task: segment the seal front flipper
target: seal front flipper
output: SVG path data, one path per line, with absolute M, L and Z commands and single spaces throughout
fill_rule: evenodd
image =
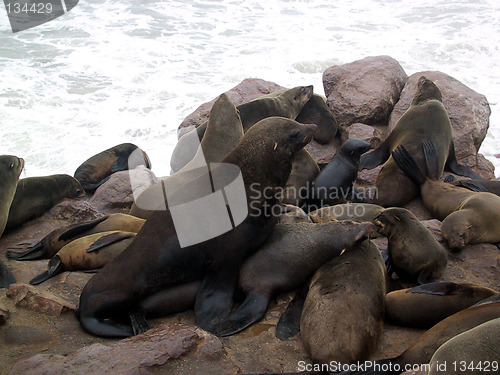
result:
M 130 238 L 134 236 L 134 234 L 130 233 L 114 233 L 102 237 L 100 238 L 91 245 L 86 251 L 88 253 L 94 252 L 114 243 Z
M 468 180 L 469 181 L 459 181 L 457 184 L 457 186 L 463 187 L 475 192 L 489 192 L 489 191 L 485 186 L 480 183 L 476 181 L 472 181 Z
M 307 294 L 309 290 L 309 281 L 304 286 L 297 290 L 296 294 L 285 310 L 281 316 L 279 321 L 276 327 L 276 331 L 275 336 L 281 340 L 284 340 L 294 336 L 300 332 L 300 321 L 302 314 L 303 307 Z
M 361 156 L 360 161 L 359 170 L 368 169 L 372 169 L 386 162 L 390 155 L 387 141 L 382 143 L 378 148 L 372 151 Z
M 71 239 L 75 236 L 80 234 L 93 228 L 110 217 L 107 215 L 100 218 L 81 224 L 75 226 L 71 228 L 64 232 L 59 236 L 58 241 L 66 241 Z
M 0 288 L 8 288 L 9 285 L 15 283 L 16 281 L 14 277 L 11 272 L 6 265 L 5 265 L 0 260 Z
M 392 157 L 400 169 L 412 180 L 418 185 L 422 185 L 425 181 L 426 177 L 422 172 L 419 167 L 415 161 L 411 156 L 404 146 L 400 145 L 392 153 Z
M 134 311 L 130 311 L 129 314 L 130 319 L 132 328 L 134 335 L 142 334 L 143 333 L 150 329 L 145 317 L 146 314 L 144 310 L 139 308 L 140 309 L 138 309 Z
M 218 325 L 214 333 L 218 336 L 223 337 L 232 335 L 241 331 L 263 318 L 266 312 L 270 299 L 270 294 L 264 294 L 254 293 L 247 296 L 244 302 L 240 305 L 236 311 L 229 316 L 227 320 Z
M 231 311 L 233 302 L 233 298 L 237 284 L 239 268 L 233 264 L 225 264 L 219 267 L 210 267 L 207 272 L 197 293 L 195 304 L 195 314 L 196 324 L 201 328 L 207 331 L 214 333 L 218 325 L 228 317 Z
M 474 179 L 482 179 L 479 175 L 469 168 L 458 163 L 456 159 L 455 151 L 454 146 L 452 141 L 450 148 L 450 150 L 446 164 L 446 167 L 454 173 L 456 174 Z
M 37 276 L 31 280 L 30 279 L 30 284 L 33 285 L 37 285 L 65 271 L 64 265 L 58 257 L 54 257 L 49 261 L 48 266 L 48 270 Z
M 33 260 L 43 259 L 45 252 L 44 245 L 42 241 L 41 241 L 35 245 L 27 250 L 22 252 L 16 252 L 9 250 L 7 251 L 6 256 L 9 259 L 20 261 L 24 261 Z
M 392 259 L 388 250 L 387 249 L 383 251 L 382 250 L 381 255 L 386 266 L 387 274 L 389 278 L 391 278 L 393 273 L 394 273 L 394 268 L 393 264 Z

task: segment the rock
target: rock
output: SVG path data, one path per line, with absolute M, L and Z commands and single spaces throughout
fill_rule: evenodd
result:
M 422 221 L 422 223 L 433 235 L 438 242 L 442 242 L 443 238 L 441 234 L 441 224 L 442 224 L 439 220 L 435 219 L 431 219 L 433 220 L 426 220 Z
M 407 204 L 403 207 L 410 211 L 420 220 L 429 220 L 434 219 L 433 215 L 427 210 L 423 204 L 422 200 L 420 196 L 418 196 L 407 203 Z
M 143 166 L 140 166 L 132 170 L 120 171 L 112 174 L 108 180 L 96 190 L 89 202 L 103 212 L 110 213 L 119 210 L 128 211 L 132 205 L 134 200 L 134 196 L 137 196 L 148 187 L 153 184 L 158 182 L 158 180 L 152 171 Z
M 73 224 L 93 220 L 99 217 L 104 216 L 89 202 L 84 200 L 68 199 L 67 198 L 55 206 L 47 213 L 42 216 L 42 220 L 50 219 L 57 220 L 66 220 Z
M 30 285 L 17 283 L 15 284 L 11 284 L 6 296 L 14 300 L 16 306 L 26 308 L 35 311 L 54 316 L 58 316 L 65 312 L 75 310 L 75 306 L 64 300 L 50 293 L 50 292 L 37 289 Z
M 460 160 L 460 163 L 472 169 L 476 172 L 483 178 L 489 180 L 495 178 L 495 168 L 493 164 L 481 154 L 473 155 L 464 158 Z
M 414 96 L 418 79 L 423 75 L 432 80 L 439 88 L 443 96 L 443 103 L 447 111 L 451 121 L 455 148 L 457 156 L 459 162 L 469 157 L 476 156 L 481 144 L 485 137 L 489 126 L 489 118 L 491 111 L 486 97 L 476 92 L 452 77 L 444 73 L 436 71 L 424 71 L 413 74 L 409 77 L 399 99 L 392 112 L 389 119 L 389 129 L 392 130 L 401 116 L 408 108 Z
M 500 154 L 495 154 L 494 157 L 499 158 L 500 158 Z
M 10 373 L 11 375 L 20 374 L 30 375 L 59 374 L 74 374 L 103 373 L 126 374 L 146 374 L 150 373 L 148 369 L 158 368 L 193 351 L 203 339 L 195 332 L 195 328 L 176 323 L 167 323 L 154 328 L 143 334 L 105 345 L 97 343 L 84 347 L 69 356 L 38 355 L 19 362 L 14 365 Z M 205 345 L 212 346 L 212 349 L 205 348 L 210 353 L 216 353 L 223 349 L 215 349 L 217 338 L 207 335 L 210 339 L 211 343 L 205 339 Z
M 385 135 L 386 126 L 376 125 L 372 126 L 360 123 L 354 123 L 346 128 L 341 136 L 342 144 L 349 139 L 355 138 L 364 140 L 367 142 L 371 143 L 373 149 L 377 148 L 383 141 L 386 138 Z
M 249 78 L 244 80 L 236 86 L 226 92 L 231 101 L 237 106 L 255 99 L 259 97 L 284 88 L 275 83 L 272 82 L 254 78 Z M 198 107 L 195 111 L 185 118 L 178 128 L 178 138 L 199 125 L 207 121 L 209 116 L 210 111 L 216 99 L 215 97 L 212 101 L 205 103 Z
M 4 342 L 9 345 L 28 345 L 37 344 L 49 341 L 52 339 L 52 335 L 48 333 L 34 327 L 12 326 L 7 326 L 4 331 Z
M 305 148 L 320 167 L 326 165 L 331 159 L 335 153 L 340 147 L 340 142 L 335 138 L 332 142 L 323 145 L 313 140 L 305 146 Z
M 388 119 L 393 107 L 398 100 L 407 78 L 406 74 L 398 62 L 389 56 L 369 57 L 346 64 L 328 68 L 323 75 L 323 83 L 328 105 L 339 126 L 344 128 L 356 122 L 367 124 L 387 123 Z

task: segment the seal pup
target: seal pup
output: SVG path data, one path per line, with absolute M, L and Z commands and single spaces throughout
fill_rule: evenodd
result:
M 71 225 L 56 229 L 51 232 L 36 244 L 32 247 L 22 252 L 7 251 L 6 255 L 8 259 L 14 259 L 20 261 L 25 261 L 43 259 L 50 259 L 61 249 L 70 242 L 82 237 L 97 233 L 117 230 L 127 232 L 132 232 L 137 233 L 143 226 L 145 220 L 127 214 L 117 213 L 115 214 L 107 215 L 94 220 L 83 223 Z
M 133 169 L 140 165 L 144 165 L 146 168 L 151 169 L 151 163 L 146 153 L 135 145 L 130 143 L 124 143 L 108 149 L 97 154 L 82 163 L 76 170 L 74 176 L 81 184 L 83 188 L 86 192 L 92 193 L 101 185 L 109 179 L 110 175 L 116 172 L 126 170 Z
M 103 267 L 130 245 L 136 234 L 131 232 L 113 231 L 109 231 L 90 235 L 74 240 L 63 247 L 48 263 L 48 270 L 37 276 L 30 281 L 30 284 L 37 285 L 65 271 L 90 270 L 96 270 Z
M 447 252 L 428 230 L 416 217 L 412 212 L 403 208 L 387 208 L 374 218 L 374 222 L 377 227 L 377 231 L 388 238 L 388 258 L 386 263 L 390 277 L 394 271 L 400 278 L 412 281 L 418 281 L 419 284 L 424 284 L 433 280 L 441 277 L 447 265 Z
M 242 122 L 244 132 L 261 120 L 269 117 L 273 117 L 277 116 L 292 119 L 296 118 L 306 103 L 311 97 L 313 93 L 313 86 L 299 86 L 282 92 L 279 96 L 273 97 L 265 96 L 237 106 Z M 191 147 L 197 143 L 192 141 L 196 135 L 201 142 L 209 122 L 205 122 L 196 128 L 185 134 L 181 137 L 175 147 L 171 157 L 171 168 L 173 172 L 177 172 L 191 160 L 197 151 L 197 147 Z
M 2 155 L 0 158 L 0 238 L 3 233 L 7 223 L 11 205 L 14 198 L 18 182 L 18 180 L 24 166 L 24 160 L 15 156 L 7 155 Z
M 405 366 L 409 366 L 425 364 L 429 363 L 433 355 L 438 348 L 448 340 L 481 324 L 500 317 L 500 295 L 497 295 L 452 315 L 435 325 L 427 331 L 413 344 L 400 355 L 394 358 L 378 360 L 370 363 L 370 367 L 363 371 L 344 371 L 339 374 L 344 375 L 357 374 L 370 375 L 386 375 L 384 374 L 396 375 L 404 372 Z
M 215 333 L 219 336 L 228 336 L 239 332 L 263 318 L 271 299 L 278 294 L 294 290 L 307 281 L 319 267 L 331 258 L 339 255 L 345 249 L 367 238 L 373 227 L 371 223 L 358 223 L 347 221 L 340 221 L 323 224 L 302 223 L 277 225 L 273 233 L 260 250 L 247 260 L 241 268 L 239 278 L 239 286 L 246 296 L 242 303 L 220 326 Z
M 82 291 L 78 313 L 81 326 L 88 332 L 95 335 L 120 337 L 129 336 L 136 332 L 141 332 L 145 322 L 137 321 L 137 312 L 140 308 L 140 301 L 168 287 L 203 279 L 197 294 L 195 305 L 196 322 L 201 328 L 213 332 L 221 322 L 230 314 L 240 266 L 245 259 L 259 248 L 273 231 L 277 218 L 269 213 L 270 209 L 278 203 L 273 194 L 264 194 L 264 190 L 274 190 L 283 188 L 290 173 L 293 156 L 312 139 L 316 125 L 302 125 L 292 120 L 276 117 L 272 117 L 261 121 L 249 129 L 238 146 L 224 159 L 223 163 L 239 167 L 244 184 L 247 201 L 247 215 L 241 223 L 225 233 L 205 241 L 183 247 L 177 234 L 170 208 L 155 212 L 146 222 L 130 246 L 107 265 L 89 281 Z M 175 192 L 167 200 L 182 201 L 185 197 L 189 201 L 206 191 L 205 181 L 194 180 Z M 115 321 L 128 314 L 134 329 L 127 325 L 120 325 Z
M 173 175 L 165 178 L 169 189 L 175 189 L 207 172 L 210 163 L 219 163 L 234 149 L 241 140 L 244 134 L 240 116 L 238 111 L 234 105 L 229 99 L 226 94 L 222 94 L 214 104 L 211 110 L 206 131 L 201 141 L 201 145 L 198 149 L 193 159 Z M 149 217 L 157 207 L 158 200 L 163 201 L 164 196 L 162 183 L 160 182 L 149 187 L 138 196 L 134 198 L 134 202 L 129 212 L 132 215 L 145 219 Z M 193 141 L 198 144 L 198 137 Z
M 391 206 L 402 206 L 418 194 L 418 187 L 406 176 L 401 172 L 391 156 L 391 152 L 395 150 L 398 146 L 403 145 L 413 155 L 418 166 L 423 170 L 424 164 L 424 157 L 420 145 L 422 141 L 434 140 L 440 153 L 437 162 L 437 173 L 439 178 L 446 168 L 457 174 L 474 178 L 480 177 L 468 168 L 459 164 L 456 159 L 450 119 L 442 102 L 442 95 L 438 87 L 430 80 L 422 75 L 417 84 L 417 91 L 409 108 L 401 117 L 388 137 L 376 150 L 361 156 L 360 169 L 372 169 L 379 165 L 383 164 L 376 181 L 376 186 L 378 190 L 378 196 L 373 203 L 386 207 Z
M 340 221 L 323 224 L 302 223 L 284 224 L 277 224 L 272 234 L 258 251 L 244 262 L 239 272 L 239 288 L 246 296 L 243 302 L 218 329 L 217 334 L 221 336 L 229 336 L 242 330 L 264 317 L 267 308 L 272 298 L 278 294 L 293 290 L 303 285 L 322 264 L 332 257 L 337 256 L 346 248 L 366 239 L 373 225 L 369 223 L 357 223 L 346 221 Z M 194 289 L 195 283 L 161 291 L 141 302 L 147 313 L 156 316 L 163 316 L 179 311 L 177 301 L 182 306 L 187 299 L 189 291 Z M 190 297 L 194 304 L 196 289 Z M 182 293 L 180 288 L 185 289 Z
M 361 139 L 352 138 L 343 143 L 341 147 L 328 164 L 318 175 L 310 187 L 306 202 L 309 211 L 317 209 L 323 206 L 330 206 L 344 202 L 353 196 L 353 184 L 357 177 L 360 157 L 371 148 L 371 144 Z
M 393 157 L 399 167 L 419 185 L 424 206 L 437 218 L 442 221 L 441 233 L 451 249 L 461 249 L 470 243 L 500 243 L 500 197 L 491 193 L 481 192 L 474 192 L 442 182 L 438 181 L 437 157 L 437 148 L 433 141 L 424 141 L 423 146 L 428 176 L 424 174 L 404 146 L 398 147 L 393 153 Z
M 384 263 L 379 251 L 373 243 L 368 240 L 347 250 L 339 256 L 333 258 L 316 271 L 311 281 L 309 291 L 305 300 L 300 323 L 301 337 L 305 348 L 314 363 L 327 364 L 334 362 L 341 364 L 349 364 L 366 360 L 375 349 L 382 333 L 384 317 L 384 296 L 386 292 L 386 284 Z
M 11 229 L 16 227 L 32 219 L 41 215 L 65 198 L 79 198 L 84 196 L 84 191 L 80 183 L 74 178 L 65 174 L 59 174 L 55 175 L 38 177 L 32 177 L 19 180 L 14 198 L 11 205 L 6 228 Z
M 386 320 L 392 323 L 402 326 L 420 328 L 429 328 L 451 315 L 487 298 L 498 294 L 498 292 L 492 289 L 478 285 L 464 283 L 444 282 L 433 282 L 416 287 L 389 292 L 385 297 L 385 312 Z
M 500 342 L 500 317 L 484 323 L 477 326 L 452 338 L 439 347 L 432 357 L 429 364 L 430 368 L 429 375 L 468 375 L 472 373 L 485 371 L 499 374 Z

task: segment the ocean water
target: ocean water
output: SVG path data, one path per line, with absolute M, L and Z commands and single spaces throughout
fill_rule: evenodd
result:
M 411 3 L 403 0 L 337 0 L 250 0 L 246 1 L 190 0 L 91 0 L 82 0 L 69 13 L 41 26 L 13 34 L 4 8 L 0 5 L 0 154 L 14 154 L 27 160 L 24 177 L 61 173 L 73 174 L 78 165 L 96 153 L 123 142 L 133 142 L 148 152 L 153 164 L 153 171 L 159 176 L 168 175 L 170 155 L 177 141 L 176 130 L 181 121 L 202 103 L 211 99 L 249 77 L 266 79 L 288 87 L 313 84 L 316 92 L 323 94 L 322 72 L 331 65 L 347 63 L 368 56 L 389 55 L 399 61 L 408 75 L 424 70 L 439 70 L 456 78 L 488 98 L 492 111 L 489 131 L 480 151 L 495 164 L 500 175 L 500 160 L 492 155 L 500 153 L 500 127 L 500 2 L 493 0 L 452 1 L 448 0 L 423 0 Z

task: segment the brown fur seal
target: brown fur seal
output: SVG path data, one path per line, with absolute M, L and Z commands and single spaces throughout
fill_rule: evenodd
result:
M 10 208 L 15 195 L 19 177 L 24 166 L 24 160 L 16 157 L 17 156 L 3 155 L 0 158 L 0 237 L 2 235 L 7 223 Z
M 308 189 L 308 195 L 306 199 L 308 211 L 315 210 L 323 206 L 331 206 L 337 204 L 343 203 L 347 200 L 352 200 L 354 195 L 353 188 L 353 184 L 357 177 L 360 157 L 371 148 L 371 144 L 361 139 L 352 138 L 343 143 L 340 149 L 332 158 L 326 167 L 320 173 Z
M 129 336 L 134 332 L 142 331 L 143 321 L 137 322 L 137 312 L 140 308 L 140 301 L 162 290 L 199 279 L 203 279 L 196 298 L 195 308 L 196 322 L 202 328 L 213 332 L 222 321 L 230 314 L 240 266 L 244 259 L 256 251 L 273 231 L 277 218 L 269 212 L 278 203 L 273 194 L 266 194 L 267 190 L 273 191 L 283 188 L 290 173 L 293 155 L 312 139 L 316 125 L 303 125 L 285 118 L 272 117 L 261 121 L 247 131 L 241 142 L 224 160 L 223 166 L 229 164 L 239 168 L 244 184 L 247 202 L 247 213 L 242 222 L 226 232 L 211 239 L 183 247 L 174 224 L 172 209 L 178 206 L 155 212 L 146 222 L 130 246 L 93 277 L 82 291 L 78 315 L 82 327 L 91 334 L 102 336 Z M 206 181 L 194 180 L 168 197 L 168 201 L 190 202 L 207 190 Z M 133 328 L 113 322 L 128 315 L 132 317 Z M 204 212 L 208 225 L 215 220 L 211 212 Z M 219 177 L 214 169 L 211 175 Z
M 465 179 L 454 181 L 447 181 L 445 178 L 444 182 L 452 183 L 452 185 L 466 188 L 469 190 L 477 192 L 489 192 L 494 194 L 500 197 L 500 181 L 496 180 L 473 179 L 469 180 Z
M 478 373 L 500 374 L 500 317 L 484 323 L 477 326 L 452 338 L 439 347 L 430 360 L 430 368 L 429 375 L 468 375 Z
M 82 237 L 97 233 L 117 230 L 127 232 L 132 232 L 137 233 L 143 226 L 145 220 L 131 215 L 118 213 L 105 216 L 88 222 L 71 225 L 56 229 L 47 235 L 34 246 L 23 252 L 19 252 L 7 251 L 6 258 L 22 261 L 44 259 L 50 259 L 61 249 L 70 242 Z
M 304 106 L 296 118 L 296 121 L 304 124 L 308 124 L 312 123 L 317 125 L 318 129 L 314 137 L 314 140 L 322 144 L 326 144 L 333 140 L 337 133 L 338 125 L 326 103 L 326 99 L 319 95 L 313 94 L 309 100 Z
M 296 154 L 293 161 L 292 170 L 289 178 L 287 181 L 282 202 L 285 204 L 289 204 L 300 207 L 303 201 L 303 197 L 301 197 L 301 191 L 313 182 L 316 177 L 320 172 L 320 170 L 317 164 L 307 150 L 303 149 Z
M 461 283 L 445 282 L 435 282 L 408 289 L 397 290 L 387 294 L 385 298 L 386 318 L 389 322 L 406 327 L 429 328 L 449 316 L 491 296 L 498 294 L 495 290 L 478 285 Z
M 426 364 L 430 362 L 432 356 L 440 346 L 450 339 L 481 324 L 500 317 L 500 296 L 497 295 L 466 309 L 456 313 L 443 320 L 424 333 L 417 341 L 397 357 L 389 359 L 384 359 L 373 362 L 369 362 L 370 367 L 360 371 L 345 371 L 340 374 L 344 375 L 358 374 L 369 375 L 396 375 L 404 372 L 406 367 L 410 366 Z
M 229 99 L 226 94 L 222 94 L 214 104 L 211 110 L 206 130 L 201 141 L 201 150 L 199 147 L 193 159 L 186 165 L 173 175 L 166 178 L 167 188 L 173 190 L 198 177 L 208 171 L 208 163 L 220 163 L 237 145 L 241 140 L 244 134 L 240 116 L 238 111 L 234 105 Z M 129 214 L 146 219 L 152 214 L 157 207 L 157 200 L 163 201 L 164 194 L 163 187 L 160 180 L 159 184 L 155 184 L 149 187 L 145 190 L 135 199 Z M 199 141 L 196 134 L 193 147 L 197 147 Z
M 113 147 L 93 156 L 81 164 L 76 170 L 74 176 L 81 184 L 85 191 L 92 193 L 101 185 L 109 179 L 110 175 L 116 172 L 126 170 L 133 169 L 140 165 L 144 165 L 150 169 L 151 163 L 147 154 L 135 145 L 130 143 L 125 143 Z
M 382 333 L 384 317 L 384 299 L 386 284 L 384 263 L 379 251 L 374 244 L 367 240 L 346 251 L 341 255 L 332 259 L 318 270 L 312 278 L 309 290 L 304 304 L 300 326 L 301 337 L 305 347 L 314 363 L 328 364 L 335 362 L 342 364 L 350 364 L 367 359 L 375 349 Z
M 417 91 L 409 108 L 398 121 L 388 138 L 375 150 L 361 157 L 360 169 L 372 169 L 379 165 L 384 164 L 378 176 L 376 184 L 378 191 L 378 198 L 373 202 L 383 206 L 402 206 L 418 194 L 418 187 L 406 176 L 401 172 L 391 156 L 391 152 L 395 150 L 398 146 L 403 145 L 413 155 L 418 166 L 423 170 L 424 164 L 424 156 L 421 149 L 421 142 L 427 140 L 434 140 L 439 150 L 439 158 L 437 162 L 437 168 L 438 178 L 442 174 L 445 167 L 458 174 L 475 178 L 480 177 L 468 168 L 458 164 L 456 160 L 450 121 L 446 110 L 442 103 L 442 95 L 438 87 L 431 81 L 422 76 L 417 83 Z
M 137 233 L 116 231 L 108 231 L 79 238 L 65 245 L 48 263 L 48 270 L 34 278 L 29 283 L 33 285 L 37 285 L 51 278 L 64 271 L 91 270 L 96 270 L 102 268 L 130 245 Z
M 243 127 L 245 132 L 256 123 L 265 118 L 277 116 L 295 119 L 298 115 L 307 101 L 311 98 L 313 91 L 313 86 L 300 86 L 286 91 L 275 97 L 261 97 L 249 102 L 239 105 L 237 108 L 240 114 Z M 171 156 L 171 168 L 173 172 L 177 172 L 191 160 L 192 160 L 197 150 L 197 147 L 190 147 L 197 142 L 193 142 L 193 137 L 197 136 L 200 141 L 203 137 L 208 123 L 207 121 L 196 128 L 182 136 L 179 140 Z
M 436 240 L 426 227 L 418 220 L 414 214 L 403 208 L 388 208 L 380 213 L 374 220 L 376 226 L 379 233 L 387 237 L 389 241 L 388 246 L 388 260 L 386 261 L 389 277 L 394 271 L 400 278 L 412 281 L 417 281 L 422 284 L 441 277 L 447 265 L 447 252 Z
M 421 170 L 407 150 L 402 146 L 393 152 L 393 157 L 399 167 L 419 185 L 424 206 L 437 218 L 442 221 L 441 229 L 443 238 L 447 241 L 449 247 L 453 249 L 460 249 L 471 243 L 500 243 L 500 197 L 491 193 L 479 192 L 474 192 L 442 182 L 437 181 L 439 174 L 437 166 L 437 149 L 433 141 L 423 143 L 428 178 Z
M 50 176 L 26 178 L 19 180 L 14 198 L 12 202 L 6 227 L 9 229 L 14 228 L 26 222 L 31 219 L 41 215 L 65 198 L 78 198 L 84 196 L 84 190 L 78 181 L 74 178 L 65 174 L 59 174 Z
M 259 320 L 263 317 L 271 300 L 275 295 L 293 290 L 305 283 L 311 276 L 317 268 L 329 259 L 340 254 L 343 249 L 367 238 L 372 226 L 370 223 L 357 223 L 345 221 L 322 224 L 301 223 L 289 224 L 277 224 L 273 233 L 259 250 L 243 263 L 239 273 L 239 289 L 245 293 L 246 297 L 240 306 L 226 321 L 219 329 L 217 335 L 226 336 L 239 332 Z M 161 292 L 142 303 L 148 313 L 157 316 L 163 316 L 174 312 L 178 312 L 176 295 L 183 306 L 190 288 L 194 288 L 194 284 L 181 286 L 177 289 L 171 288 Z M 186 290 L 181 294 L 181 288 Z M 195 295 L 190 299 L 194 301 Z

